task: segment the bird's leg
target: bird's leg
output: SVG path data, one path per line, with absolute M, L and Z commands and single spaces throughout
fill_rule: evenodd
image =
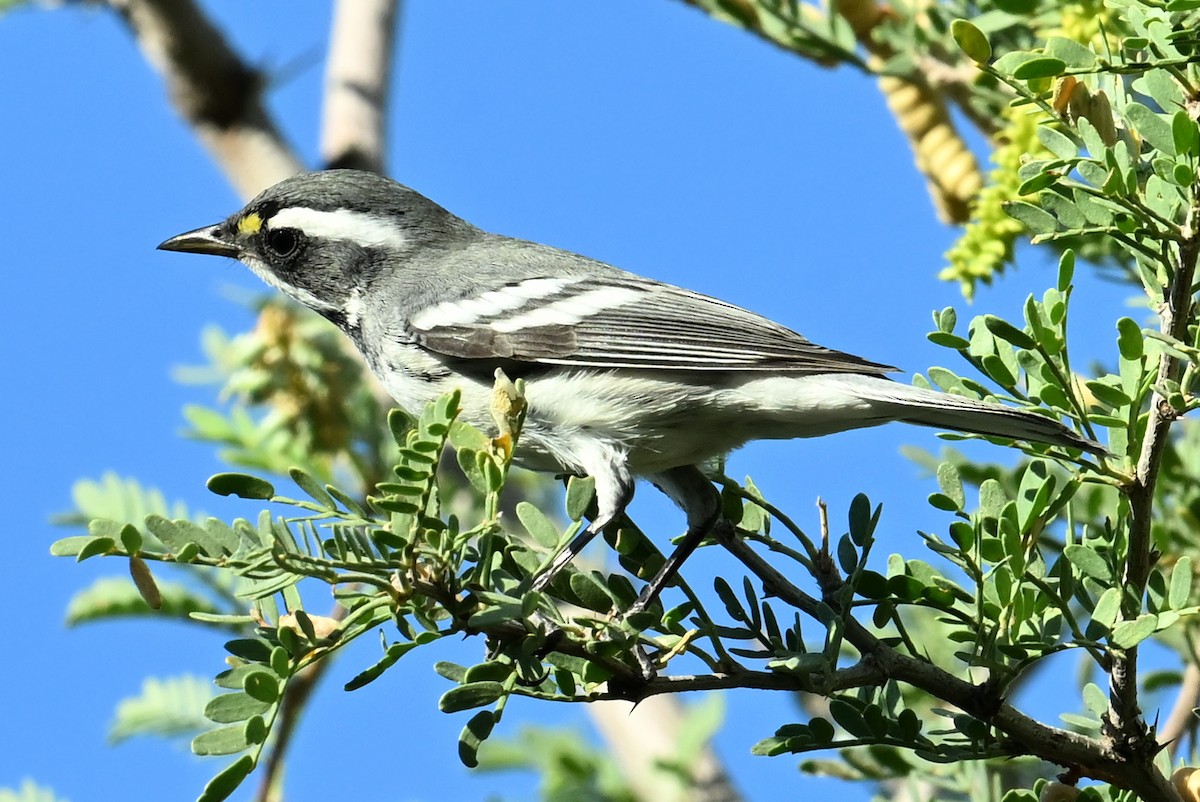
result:
M 544 590 L 554 579 L 588 544 L 594 537 L 621 515 L 634 495 L 634 481 L 626 472 L 598 472 L 592 475 L 596 482 L 597 515 L 552 561 L 532 582 L 531 589 L 538 591 Z
M 674 578 L 683 563 L 707 536 L 714 531 L 721 520 L 720 496 L 713 484 L 696 466 L 689 465 L 675 468 L 653 475 L 650 480 L 683 510 L 687 517 L 688 529 L 682 540 L 626 613 L 631 614 L 639 613 L 651 605 L 662 591 Z

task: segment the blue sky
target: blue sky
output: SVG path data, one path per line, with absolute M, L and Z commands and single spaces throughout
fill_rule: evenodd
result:
M 849 70 L 824 71 L 671 0 L 467 5 L 411 0 L 404 22 L 391 119 L 391 174 L 482 227 L 563 247 L 752 308 L 827 345 L 916 372 L 949 359 L 925 340 L 932 309 L 963 304 L 956 288 L 935 280 L 954 232 L 937 223 L 907 148 L 872 81 Z M 177 624 L 111 623 L 67 631 L 61 622 L 68 598 L 96 577 L 123 571 L 117 561 L 75 564 L 49 558 L 50 515 L 69 507 L 72 482 L 112 470 L 160 487 L 165 493 L 229 518 L 251 511 L 203 491 L 206 477 L 221 468 L 209 447 L 180 439 L 182 404 L 211 402 L 211 389 L 175 385 L 171 368 L 200 361 L 199 332 L 210 321 L 238 331 L 251 320 L 229 295 L 262 287 L 238 264 L 155 252 L 162 238 L 224 217 L 241 203 L 167 103 L 162 87 L 112 13 L 71 6 L 45 11 L 39 5 L 0 16 L 0 93 L 5 111 L 1 231 L 5 245 L 1 418 L 9 579 L 0 586 L 13 651 L 0 668 L 8 736 L 0 753 L 0 788 L 30 776 L 75 801 L 144 798 L 189 799 L 220 764 L 188 755 L 185 747 L 145 739 L 108 748 L 103 736 L 116 700 L 137 692 L 143 676 L 219 671 L 220 643 Z M 364 800 L 530 798 L 531 779 L 470 774 L 457 763 L 454 740 L 466 717 L 438 714 L 435 699 L 447 686 L 429 668 L 435 658 L 475 661 L 478 643 L 404 664 L 367 689 L 348 695 L 336 689 L 373 656 L 353 651 L 340 663 L 303 723 L 289 776 L 290 800 L 318 799 L 339 787 Z M 769 497 L 811 527 L 816 496 L 826 498 L 836 527 L 859 490 L 884 503 L 882 552 L 916 549 L 916 529 L 944 527 L 948 520 L 922 501 L 936 486 L 898 452 L 903 443 L 938 449 L 933 431 L 894 426 L 811 441 L 752 445 L 732 458 L 730 473 L 753 475 Z M 281 76 L 268 101 L 303 158 L 314 167 L 328 5 L 264 1 L 209 5 L 245 56 Z M 787 697 L 761 693 L 733 695 L 718 747 L 749 800 L 806 792 L 866 799 L 865 790 L 800 776 L 794 758 L 751 758 L 748 748 L 794 716 Z M 1016 316 L 1026 295 L 1054 283 L 1050 266 L 1034 264 L 980 294 L 973 311 Z M 683 526 L 679 514 L 644 486 L 632 510 L 644 527 L 665 537 Z M 511 705 L 503 727 L 511 734 L 521 720 L 589 727 L 580 709 Z M 1112 332 L 1076 315 L 1076 365 L 1111 356 Z M 1110 321 L 1126 293 L 1084 277 L 1078 299 Z M 715 552 L 699 557 L 699 571 L 720 572 L 729 560 Z M 355 756 L 380 769 L 375 776 L 352 777 Z

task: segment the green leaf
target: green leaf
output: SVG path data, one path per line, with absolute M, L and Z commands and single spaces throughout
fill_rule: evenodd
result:
M 858 553 L 854 543 L 848 534 L 839 538 L 837 548 L 837 556 L 839 565 L 845 574 L 851 574 L 858 565 Z
M 1150 143 L 1153 147 L 1166 154 L 1172 156 L 1176 154 L 1175 140 L 1172 123 L 1167 121 L 1164 116 L 1154 112 L 1144 105 L 1135 101 L 1127 104 L 1125 110 L 1125 115 L 1145 141 Z
M 829 701 L 829 712 L 834 721 L 851 735 L 858 737 L 866 737 L 871 735 L 870 729 L 867 725 L 861 713 L 857 707 L 842 699 L 834 698 Z
M 990 378 L 1005 388 L 1013 388 L 1016 384 L 1016 376 L 1009 368 L 1003 358 L 995 354 L 986 354 L 981 359 L 981 364 L 984 371 Z
M 995 518 L 999 517 L 1003 508 L 1008 502 L 1008 498 L 1003 486 L 1000 482 L 989 477 L 981 483 L 979 489 L 979 501 L 981 509 L 988 517 Z
M 1036 350 L 1036 343 L 1030 335 L 1002 319 L 991 315 L 984 315 L 983 320 L 985 325 L 994 335 L 1016 347 L 1031 350 Z
M 76 557 L 88 543 L 95 539 L 89 535 L 78 535 L 59 539 L 52 543 L 49 550 L 50 556 L 63 557 Z
M 966 501 L 962 481 L 957 467 L 952 462 L 942 462 L 937 466 L 936 477 L 942 493 L 954 503 L 956 509 L 960 510 L 965 507 Z
M 948 512 L 957 512 L 962 509 L 953 499 L 941 493 L 933 493 L 928 496 L 927 500 L 931 507 L 940 510 Z
M 887 580 L 883 575 L 871 570 L 865 570 L 859 576 L 855 588 L 856 592 L 865 598 L 872 599 L 884 599 L 888 594 Z
M 101 556 L 110 554 L 116 551 L 116 543 L 112 538 L 106 537 L 100 537 L 96 538 L 88 538 L 86 542 L 82 544 L 76 555 L 77 562 L 81 562 L 95 556 Z
M 197 802 L 223 802 L 233 793 L 255 768 L 255 761 L 252 755 L 243 755 L 236 760 L 211 779 L 206 785 Z
M 832 724 L 827 720 L 821 717 L 814 717 L 808 724 L 808 728 L 814 739 L 817 745 L 827 745 L 833 741 L 835 734 L 835 730 Z
M 1024 64 L 1037 58 L 1037 54 L 1016 50 L 1012 50 L 999 57 L 992 65 L 997 72 L 1011 75 Z
M 1078 154 L 1078 144 L 1066 135 L 1052 127 L 1043 124 L 1038 126 L 1037 135 L 1042 144 L 1057 157 L 1065 160 L 1075 158 Z
M 1066 229 L 1081 229 L 1088 226 L 1087 218 L 1075 203 L 1062 195 L 1051 191 L 1041 192 L 1038 198 L 1039 205 L 1054 216 L 1062 227 Z
M 953 334 L 945 332 L 932 332 L 927 335 L 927 339 L 931 342 L 937 345 L 957 350 L 964 350 L 969 346 L 969 342 L 963 338 Z
M 490 660 L 483 663 L 477 664 L 468 668 L 464 676 L 464 683 L 475 683 L 485 681 L 491 681 L 502 682 L 513 674 L 514 667 L 512 663 L 495 660 Z
M 897 575 L 889 578 L 887 584 L 889 593 L 899 599 L 911 602 L 921 598 L 925 585 L 914 577 L 905 575 Z
M 186 519 L 170 520 L 156 514 L 150 514 L 145 517 L 145 527 L 171 551 L 179 552 L 188 544 L 194 544 L 207 556 L 216 558 L 229 553 L 208 531 Z
M 270 660 L 272 648 L 268 642 L 260 638 L 241 638 L 229 641 L 224 644 L 224 648 L 231 654 L 244 660 L 257 663 L 267 664 Z
M 255 699 L 243 692 L 237 692 L 214 696 L 205 707 L 204 715 L 213 722 L 226 724 L 244 721 L 253 716 L 262 714 L 270 708 L 270 704 Z
M 1193 576 L 1192 559 L 1185 555 L 1180 557 L 1173 568 L 1168 596 L 1168 604 L 1170 608 L 1177 609 L 1185 606 L 1190 599 L 1193 582 Z
M 566 511 L 569 518 L 574 521 L 582 520 L 595 495 L 595 480 L 591 477 L 573 477 L 568 480 L 566 500 Z
M 1092 614 L 1092 621 L 1101 626 L 1106 630 L 1110 630 L 1120 615 L 1121 597 L 1121 592 L 1119 588 L 1110 587 L 1102 593 L 1096 604 Z
M 1127 396 L 1123 390 L 1099 380 L 1090 380 L 1085 383 L 1086 388 L 1102 403 L 1117 409 L 1127 406 L 1131 403 L 1131 399 Z
M 276 494 L 272 485 L 265 480 L 251 475 L 231 472 L 216 474 L 209 478 L 206 484 L 208 489 L 213 493 L 224 496 L 235 496 L 248 499 L 268 500 Z
M 467 671 L 466 667 L 457 664 L 449 661 L 439 661 L 434 664 L 434 670 L 438 675 L 457 683 L 461 683 Z
M 306 472 L 299 468 L 291 467 L 288 472 L 291 479 L 296 483 L 298 487 L 320 505 L 330 510 L 336 509 L 336 505 L 332 497 L 319 482 Z
M 1157 630 L 1157 616 L 1147 613 L 1141 615 L 1133 621 L 1124 621 L 1113 628 L 1109 640 L 1114 646 L 1124 649 L 1131 648 L 1150 636 Z
M 278 677 L 272 672 L 261 670 L 247 674 L 243 681 L 243 688 L 246 694 L 257 701 L 268 704 L 273 704 L 279 698 L 280 690 Z
M 1144 338 L 1140 326 L 1134 321 L 1127 317 L 1121 317 L 1117 323 L 1119 352 L 1124 359 L 1134 361 L 1142 358 L 1144 347 Z
M 1082 573 L 1104 583 L 1111 582 L 1113 578 L 1112 570 L 1105 558 L 1092 548 L 1079 544 L 1068 544 L 1063 551 L 1070 563 Z
M 120 540 L 125 551 L 131 555 L 137 555 L 141 550 L 143 542 L 142 534 L 134 525 L 126 523 L 120 530 Z
M 483 710 L 476 713 L 468 722 L 461 731 L 458 742 L 458 753 L 461 762 L 469 768 L 476 768 L 478 764 L 478 751 L 483 742 L 490 736 L 496 722 L 496 714 L 490 710 Z
M 1041 172 L 1034 175 L 1020 185 L 1017 190 L 1017 195 L 1022 196 L 1032 195 L 1048 188 L 1058 182 L 1059 177 L 1051 172 Z
M 1179 109 L 1173 114 L 1171 122 L 1172 135 L 1176 153 L 1181 156 L 1190 155 L 1200 155 L 1200 129 L 1185 109 Z
M 1003 205 L 1004 212 L 1024 225 L 1031 234 L 1046 234 L 1056 232 L 1058 224 L 1056 219 L 1049 213 L 1039 207 L 1024 201 L 1006 201 Z
M 967 56 L 978 64 L 985 64 L 990 60 L 992 53 L 991 47 L 986 36 L 972 23 L 963 19 L 954 19 L 950 25 L 951 34 L 955 41 Z
M 264 742 L 269 734 L 269 730 L 263 717 L 256 715 L 248 719 L 243 726 L 243 734 L 247 743 L 256 745 Z
M 233 725 L 207 731 L 196 736 L 191 743 L 192 753 L 198 755 L 224 755 L 233 754 L 247 749 L 250 745 L 245 736 L 244 725 Z
M 1064 72 L 1067 66 L 1065 62 L 1059 58 L 1043 56 L 1030 59 L 1016 67 L 1012 73 L 1014 78 L 1027 81 L 1042 78 L 1056 77 Z
M 490 440 L 487 435 L 475 427 L 461 421 L 456 421 L 450 426 L 449 439 L 454 448 L 460 450 L 465 448 L 475 451 L 486 450 L 490 445 Z
M 526 501 L 520 501 L 516 507 L 516 513 L 518 518 L 535 543 L 546 548 L 552 548 L 557 545 L 560 535 L 558 528 L 542 511 L 532 504 Z
M 1075 264 L 1075 252 L 1069 249 L 1064 251 L 1059 261 L 1057 281 L 1057 290 L 1061 293 L 1066 293 L 1072 283 Z
M 1044 51 L 1046 55 L 1061 60 L 1068 68 L 1088 70 L 1095 65 L 1096 57 L 1092 50 L 1086 46 L 1070 38 L 1052 36 L 1047 39 Z
M 439 709 L 445 713 L 452 713 L 492 704 L 506 694 L 505 687 L 501 683 L 492 681 L 486 681 L 461 685 L 451 689 L 441 696 L 439 703 Z
M 863 547 L 870 541 L 878 520 L 881 508 L 872 513 L 870 499 L 864 494 L 858 492 L 852 500 L 848 512 L 849 533 L 854 544 Z
M 608 592 L 604 582 L 603 575 L 598 572 L 577 572 L 571 574 L 569 578 L 569 585 L 572 592 L 577 596 L 584 607 L 599 613 L 607 613 L 612 610 L 614 603 L 613 597 Z

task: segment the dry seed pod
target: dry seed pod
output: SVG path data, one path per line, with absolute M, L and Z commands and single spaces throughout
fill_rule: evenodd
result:
M 1077 798 L 1079 791 L 1075 786 L 1069 785 L 1057 781 L 1053 781 L 1046 784 L 1043 788 L 1039 797 L 1039 802 L 1070 802 Z
M 324 641 L 336 633 L 340 622 L 336 619 L 330 617 L 318 615 L 306 615 L 311 624 L 315 641 L 319 642 Z M 307 637 L 305 630 L 301 625 L 294 613 L 287 613 L 280 616 L 277 625 L 279 629 L 289 629 L 302 637 Z
M 1181 767 L 1172 774 L 1171 781 L 1176 790 L 1185 802 L 1200 802 L 1200 772 L 1194 767 Z

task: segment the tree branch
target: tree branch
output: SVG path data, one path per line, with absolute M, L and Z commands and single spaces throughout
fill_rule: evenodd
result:
M 1130 621 L 1142 613 L 1146 586 L 1152 565 L 1152 514 L 1158 476 L 1167 447 L 1170 427 L 1178 416 L 1160 390 L 1170 381 L 1177 381 L 1182 371 L 1182 360 L 1164 348 L 1160 357 L 1143 440 L 1134 476 L 1125 491 L 1130 506 L 1128 551 L 1126 559 L 1122 613 Z M 1138 705 L 1138 650 L 1136 646 L 1115 653 L 1110 679 L 1109 734 L 1117 749 L 1130 753 L 1157 749 L 1158 745 L 1143 720 Z M 1192 321 L 1194 285 L 1200 246 L 1200 182 L 1193 186 L 1193 202 L 1182 230 L 1183 239 L 1178 248 L 1178 261 L 1170 275 L 1160 316 L 1160 332 L 1176 340 L 1186 340 L 1189 325 Z
M 399 7 L 398 0 L 338 0 L 334 9 L 330 48 L 326 69 L 321 145 L 322 158 L 328 168 L 352 168 L 385 174 L 386 115 Z
M 923 690 L 992 726 L 1011 739 L 1010 751 L 1014 754 L 1031 754 L 1053 763 L 1076 769 L 1082 774 L 1137 793 L 1145 800 L 1178 800 L 1171 783 L 1147 760 L 1137 760 L 1101 741 L 1044 724 L 1022 713 L 998 696 L 994 688 L 965 681 L 928 662 L 903 655 L 877 638 L 854 618 L 845 616 L 845 639 L 862 654 L 864 662 L 874 665 L 884 677 L 903 682 Z M 721 541 L 728 550 L 762 581 L 768 592 L 809 615 L 817 615 L 819 601 L 796 587 L 740 538 L 726 538 Z
M 742 798 L 714 752 L 707 745 L 680 766 L 680 733 L 687 724 L 686 715 L 677 700 L 670 696 L 659 696 L 637 703 L 616 700 L 588 705 L 588 710 L 600 733 L 604 737 L 639 800 L 687 800 L 691 802 L 739 802 Z M 663 768 L 676 766 L 687 773 L 686 792 L 681 787 L 680 777 Z
M 304 169 L 261 103 L 264 77 L 235 53 L 218 30 L 192 0 L 109 0 L 109 5 L 121 15 L 146 58 L 163 79 L 174 106 L 215 159 L 240 196 L 247 199 L 271 185 Z

